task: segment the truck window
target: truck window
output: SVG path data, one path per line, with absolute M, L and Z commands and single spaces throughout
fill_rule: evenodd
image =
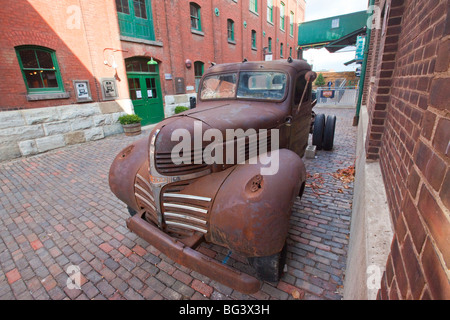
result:
M 278 72 L 240 72 L 239 85 L 237 93 L 237 98 L 245 98 L 269 100 L 281 100 L 285 94 L 287 77 L 286 74 Z
M 299 104 L 305 87 L 306 85 L 306 81 L 304 75 L 300 75 L 297 79 L 295 87 L 294 104 L 297 105 Z M 311 95 L 311 90 L 312 88 L 311 83 L 308 86 L 308 87 L 303 100 L 302 103 L 306 102 L 310 99 Z
M 213 99 L 234 98 L 236 90 L 237 75 L 234 73 L 230 74 L 213 75 L 206 77 L 203 81 L 201 92 L 201 100 Z

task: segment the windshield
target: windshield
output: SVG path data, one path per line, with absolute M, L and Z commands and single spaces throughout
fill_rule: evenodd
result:
M 237 93 L 237 98 L 249 98 L 256 99 L 277 100 L 281 100 L 284 96 L 286 88 L 286 74 L 278 72 L 240 72 L 239 85 Z
M 239 77 L 239 86 L 237 89 L 237 74 L 235 73 L 213 75 L 205 77 L 201 90 L 201 100 L 232 98 L 243 98 L 267 100 L 282 100 L 285 94 L 287 77 L 286 74 L 280 72 L 258 71 L 253 72 L 240 72 Z
M 236 91 L 237 74 L 234 73 L 230 74 L 225 74 L 215 75 L 209 76 L 204 79 L 201 91 L 201 99 L 215 99 L 230 98 L 234 98 Z

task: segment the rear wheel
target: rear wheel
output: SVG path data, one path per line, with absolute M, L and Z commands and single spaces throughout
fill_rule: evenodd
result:
M 271 282 L 278 282 L 283 274 L 284 268 L 286 261 L 287 247 L 286 242 L 283 248 L 279 253 L 264 257 L 254 257 L 248 258 L 249 264 L 255 269 L 257 277 L 261 280 Z
M 336 117 L 337 116 L 332 115 L 328 115 L 330 116 L 327 116 L 324 133 L 322 146 L 324 150 L 329 151 L 333 149 L 335 131 Z
M 312 140 L 312 144 L 315 145 L 317 150 L 321 150 L 322 149 L 322 145 L 325 126 L 325 115 L 323 114 L 318 114 L 315 116 L 314 123 L 313 133 Z

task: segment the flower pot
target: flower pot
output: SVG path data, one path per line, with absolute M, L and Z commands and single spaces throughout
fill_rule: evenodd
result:
M 141 134 L 141 124 L 140 122 L 138 123 L 129 124 L 125 125 L 122 125 L 126 136 L 133 136 Z

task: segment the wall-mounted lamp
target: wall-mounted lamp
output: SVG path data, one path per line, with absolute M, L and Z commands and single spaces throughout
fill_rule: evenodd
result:
M 152 65 L 157 65 L 158 63 L 152 59 L 154 58 L 152 57 L 151 56 L 151 60 L 147 62 L 147 64 Z
M 188 69 L 191 68 L 192 64 L 192 61 L 189 59 L 188 58 L 185 62 L 185 64 Z

